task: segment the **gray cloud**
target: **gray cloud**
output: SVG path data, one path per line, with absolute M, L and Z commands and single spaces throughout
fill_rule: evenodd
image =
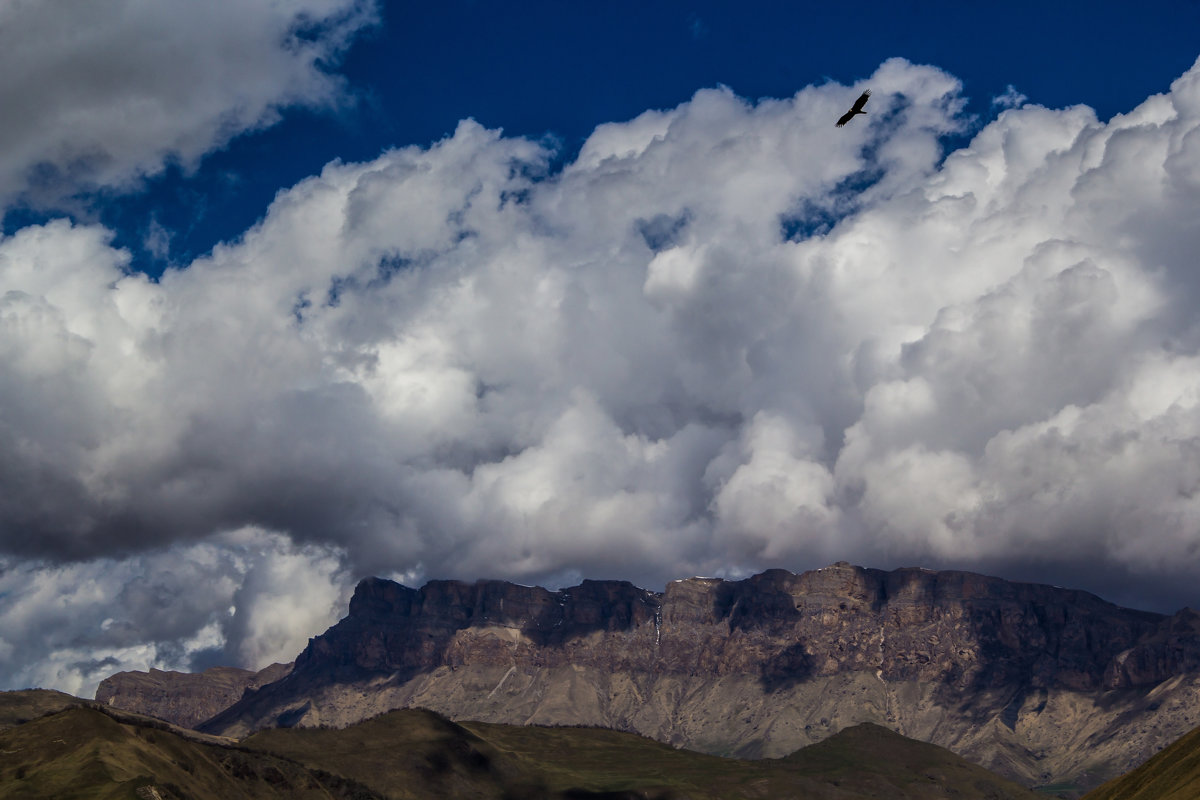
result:
M 1200 523 L 1200 343 L 1194 318 L 1200 159 L 1200 64 L 1132 112 L 1102 124 L 1088 108 L 1010 108 L 942 162 L 938 136 L 963 128 L 959 83 L 939 70 L 892 59 L 861 85 L 808 87 L 791 98 L 750 103 L 724 90 L 704 90 L 680 107 L 598 127 L 574 162 L 549 175 L 550 151 L 465 121 L 443 142 L 391 151 L 366 164 L 336 164 L 281 194 L 255 229 L 156 284 L 125 272 L 103 229 L 55 222 L 0 240 L 0 474 L 9 486 L 0 509 L 0 544 L 11 559 L 0 580 L 22 610 L 0 615 L 0 666 L 10 678 L 86 689 L 105 663 L 144 667 L 232 659 L 255 666 L 288 656 L 337 614 L 348 587 L 361 574 L 567 582 L 583 576 L 628 578 L 651 586 L 688 573 L 736 576 L 774 565 L 800 570 L 843 558 L 868 565 L 958 567 L 1088 588 L 1114 599 L 1166 608 L 1195 603 Z M 48 617 L 55 602 L 70 609 L 89 580 L 105 599 L 89 617 Z M 866 84 L 873 89 L 873 115 L 841 130 L 831 124 Z M 56 627 L 62 640 L 25 650 L 38 626 Z M 182 595 L 160 610 L 165 585 Z
M 59 0 L 55 3 L 11 2 L 0 8 L 0 151 L 0 209 L 15 198 L 39 205 L 55 205 L 79 192 L 100 188 L 123 188 L 162 169 L 169 160 L 190 169 L 204 155 L 241 132 L 273 124 L 286 105 L 331 107 L 345 101 L 341 78 L 327 71 L 355 33 L 374 20 L 374 0 L 301 0 L 284 4 L 259 0 L 212 0 L 202 3 L 174 0 L 146 3 L 135 0 Z
M 7 689 L 42 685 L 90 697 L 99 681 L 120 669 L 187 669 L 207 661 L 264 665 L 293 659 L 309 636 L 333 623 L 344 612 L 351 580 L 339 570 L 344 554 L 319 546 L 296 547 L 281 535 L 245 528 L 208 537 L 207 541 L 120 559 L 101 559 L 65 564 L 30 561 L 0 563 L 0 673 Z

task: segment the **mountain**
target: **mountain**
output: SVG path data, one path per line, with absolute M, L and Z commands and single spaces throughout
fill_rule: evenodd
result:
M 258 672 L 230 667 L 214 667 L 199 673 L 186 673 L 153 669 L 146 672 L 135 671 L 118 673 L 99 683 L 95 697 L 97 702 L 146 714 L 186 727 L 192 727 L 206 720 L 239 700 L 246 689 L 256 688 L 284 677 L 292 668 L 292 664 L 273 664 Z
M 1107 783 L 1085 796 L 1084 800 L 1194 800 L 1200 797 L 1200 728 L 1196 728 L 1134 770 Z
M 1036 795 L 940 748 L 917 742 L 870 724 L 851 728 L 784 759 L 749 762 L 680 750 L 631 734 L 588 728 L 519 727 L 484 723 L 457 724 L 426 710 L 400 710 L 342 729 L 275 729 L 262 731 L 235 745 L 72 698 L 75 704 L 0 732 L 0 798 L 139 798 L 145 800 L 295 798 L 373 800 L 388 798 L 437 798 L 507 800 L 725 800 L 807 797 L 813 800 L 922 799 L 1033 800 Z
M 384 796 L 343 777 L 321 772 L 276 756 L 252 752 L 181 731 L 151 719 L 118 714 L 76 699 L 74 704 L 0 731 L 0 798 L 107 800 L 258 800 L 294 798 L 317 800 L 384 800 Z
M 52 690 L 33 689 L 29 690 L 0 692 L 0 732 L 32 720 L 85 702 L 71 695 Z
M 798 575 L 776 569 L 739 581 L 699 578 L 671 582 L 662 594 L 617 581 L 589 581 L 557 592 L 496 581 L 433 581 L 418 590 L 378 578 L 358 584 L 346 618 L 310 642 L 288 676 L 255 690 L 199 727 L 236 738 L 265 727 L 347 725 L 394 708 L 422 706 L 456 719 L 523 724 L 582 724 L 636 732 L 666 743 L 720 755 L 780 757 L 866 721 L 950 750 L 1028 786 L 1055 784 L 1066 790 L 1092 787 L 1139 764 L 1200 721 L 1200 615 L 1187 609 L 1171 617 L 1117 607 L 1088 593 L 964 573 L 906 569 L 887 572 L 841 564 Z
M 750 761 L 724 758 L 676 748 L 632 734 L 596 728 L 519 726 L 485 723 L 453 723 L 428 711 L 402 709 L 344 729 L 268 729 L 243 740 L 245 745 L 355 778 L 392 797 L 403 794 L 415 769 L 438 781 L 425 796 L 468 797 L 483 787 L 469 776 L 489 775 L 516 797 L 709 799 L 806 797 L 812 800 L 889 797 L 894 799 L 981 798 L 1032 800 L 1038 795 L 970 763 L 942 748 L 917 742 L 871 724 L 859 725 L 782 759 Z

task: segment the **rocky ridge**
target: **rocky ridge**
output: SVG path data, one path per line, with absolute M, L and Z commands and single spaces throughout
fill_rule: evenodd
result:
M 280 679 L 290 672 L 292 665 L 275 663 L 258 672 L 230 667 L 214 667 L 197 674 L 152 669 L 147 672 L 133 671 L 119 673 L 99 683 L 95 697 L 99 703 L 156 717 L 187 728 L 194 727 L 237 702 L 247 689 L 254 689 Z
M 309 644 L 287 677 L 251 691 L 200 729 L 237 737 L 264 726 L 347 724 L 394 707 L 424 706 L 454 718 L 528 724 L 588 724 L 633 731 L 677 745 L 720 754 L 781 756 L 861 722 L 875 722 L 911 737 L 938 744 L 1029 785 L 1070 780 L 1087 787 L 1130 768 L 1200 722 L 1200 615 L 1187 609 L 1173 616 L 1123 609 L 1083 592 L 1012 582 L 969 573 L 905 569 L 887 572 L 841 564 L 798 575 L 775 569 L 741 581 L 698 578 L 672 582 L 661 594 L 616 581 L 590 581 L 556 592 L 495 581 L 434 581 L 417 590 L 383 579 L 364 579 L 356 589 L 348 616 Z

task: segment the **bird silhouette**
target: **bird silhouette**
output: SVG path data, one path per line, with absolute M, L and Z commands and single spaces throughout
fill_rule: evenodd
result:
M 863 109 L 871 93 L 870 90 L 865 90 L 854 103 L 851 109 L 839 118 L 836 124 L 837 127 L 841 127 L 851 120 L 855 115 L 867 113 Z

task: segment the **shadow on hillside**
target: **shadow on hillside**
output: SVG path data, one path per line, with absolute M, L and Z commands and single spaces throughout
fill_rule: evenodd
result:
M 788 689 L 811 678 L 815 671 L 811 656 L 807 653 L 803 641 L 791 645 L 765 660 L 760 669 L 759 682 L 765 692 L 772 693 Z

